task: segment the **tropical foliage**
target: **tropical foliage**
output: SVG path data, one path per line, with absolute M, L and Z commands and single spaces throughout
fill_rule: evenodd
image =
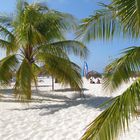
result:
M 11 80 L 13 76 L 16 77 L 16 80 L 14 88 L 14 92 L 16 96 L 20 99 L 31 99 L 31 87 L 32 83 L 37 84 L 37 77 L 42 71 L 46 72 L 59 80 L 62 84 L 68 84 L 75 90 L 81 91 L 82 83 L 79 66 L 71 62 L 68 56 L 71 53 L 82 58 L 86 57 L 87 51 L 86 47 L 81 43 L 75 40 L 66 40 L 65 38 L 66 32 L 71 31 L 76 29 L 76 25 L 77 21 L 75 19 L 72 15 L 66 13 L 62 13 L 54 10 L 49 9 L 45 3 L 36 3 L 30 4 L 23 0 L 17 0 L 17 6 L 16 13 L 8 15 L 1 14 L 0 19 L 0 47 L 6 50 L 6 57 L 0 61 L 0 82 L 2 86 L 8 84 Z
M 120 36 L 132 38 L 140 38 L 140 0 L 112 0 L 110 4 L 106 5 L 107 4 L 99 3 L 104 7 L 100 10 L 96 11 L 96 13 L 83 20 L 77 32 L 77 36 L 85 41 L 88 41 L 98 39 L 103 39 L 107 40 L 111 39 L 115 36 Z M 114 98 L 107 102 L 108 106 L 89 126 L 82 138 L 82 140 L 112 140 L 116 139 L 120 132 L 125 130 L 129 127 L 129 123 L 130 119 L 134 118 L 139 110 L 140 98 L 140 80 L 138 77 L 122 94 Z M 107 66 L 105 70 L 104 87 L 112 91 L 116 90 L 123 82 L 128 82 L 133 75 L 140 72 L 140 46 L 134 46 L 130 47 L 123 52 L 121 57 L 115 60 Z

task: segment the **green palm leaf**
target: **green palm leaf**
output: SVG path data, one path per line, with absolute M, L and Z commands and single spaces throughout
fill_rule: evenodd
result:
M 136 38 L 134 37 L 139 37 L 140 33 L 140 4 L 139 0 L 127 0 L 125 1 L 113 0 L 113 5 L 116 7 L 117 11 L 117 16 L 120 20 L 120 21 L 123 26 L 123 30 L 124 34 L 127 33 L 129 33 L 126 35 L 131 35 L 129 36 Z
M 15 37 L 12 31 L 11 30 L 10 32 L 8 27 L 10 27 L 6 25 L 5 27 L 4 23 L 1 25 L 0 26 L 1 37 L 0 42 L 0 47 L 4 48 L 5 50 L 6 48 L 7 55 L 11 53 L 12 52 L 17 51 L 18 47 L 16 45 Z M 10 24 L 11 24 L 10 20 L 9 23 Z
M 1 13 L 0 14 L 0 24 L 7 27 L 11 27 L 11 25 L 13 18 L 12 16 Z
M 110 103 L 109 107 L 98 116 L 89 126 L 85 134 L 83 135 L 82 140 L 92 139 L 93 140 L 114 140 L 120 133 L 120 131 L 124 130 L 124 133 L 127 128 L 128 128 L 130 119 L 132 119 L 132 117 L 136 117 L 136 113 L 138 110 L 138 109 L 140 102 L 140 79 L 138 79 L 121 95 L 116 97 L 110 101 Z
M 44 30 L 46 30 L 46 32 L 44 32 L 44 36 L 46 36 L 47 40 L 50 39 L 48 40 L 56 39 L 63 40 L 65 38 L 64 35 L 65 32 L 73 30 L 77 28 L 76 20 L 73 16 L 69 14 L 63 13 L 56 11 L 52 10 L 48 10 L 43 16 L 43 19 L 46 19 L 44 20 L 40 20 L 41 24 L 40 25 L 42 26 L 39 26 L 39 30 L 43 33 Z
M 1 25 L 0 26 L 0 31 L 2 36 L 6 38 L 6 37 L 9 38 L 14 38 L 14 35 L 7 29 L 8 28 Z
M 51 55 L 55 57 L 61 57 L 59 58 L 69 59 L 65 51 L 63 50 L 61 49 L 63 48 L 56 47 L 55 45 L 55 47 L 51 45 L 47 44 L 49 45 L 45 45 L 38 47 L 40 48 L 35 50 L 37 51 L 34 51 L 34 53 L 35 57 L 38 61 L 43 62 L 45 61 L 46 63 L 46 57 L 47 55 Z
M 92 39 L 96 39 L 100 38 L 107 39 L 107 40 L 111 38 L 115 35 L 117 35 L 119 34 L 122 27 L 120 25 L 117 19 L 116 18 L 116 10 L 110 3 L 110 5 L 105 7 L 105 8 L 101 10 L 97 10 L 95 14 L 93 15 L 91 15 L 87 18 L 83 19 L 79 27 L 77 32 L 76 33 L 77 37 L 83 40 L 84 41 L 90 41 Z
M 15 88 L 14 94 L 15 92 L 16 97 L 19 97 L 17 98 L 23 100 L 27 99 L 31 99 L 31 83 L 33 80 L 34 75 L 33 77 L 33 75 L 32 68 L 27 59 L 24 59 L 16 74 L 16 81 L 15 86 L 14 90 Z
M 16 52 L 18 49 L 18 48 L 15 43 L 14 40 L 10 41 L 5 40 L 1 39 L 0 40 L 0 47 L 4 49 L 5 50 L 6 50 L 7 57 L 10 53 Z
M 140 51 L 140 47 L 129 47 L 131 48 L 127 48 L 123 53 L 123 56 L 118 59 L 114 61 L 106 67 L 106 71 L 105 72 L 106 74 L 104 80 L 104 87 L 105 87 L 112 91 L 113 90 L 117 88 L 124 82 L 127 82 L 131 79 L 129 78 L 134 76 L 134 74 L 136 74 L 140 69 L 140 55 L 139 57 Z
M 81 75 L 80 76 L 81 69 L 75 64 L 70 61 L 68 57 L 59 57 L 55 55 L 48 53 L 40 53 L 38 57 L 40 61 L 44 62 L 47 73 L 49 73 L 51 75 L 55 78 L 59 80 L 59 82 L 65 85 L 69 85 L 75 90 L 81 91 L 82 86 L 82 82 Z
M 100 5 L 103 7 L 102 10 L 97 10 L 95 14 L 92 15 L 87 18 L 83 19 L 79 28 L 77 32 L 77 37 L 79 37 L 83 39 L 84 41 L 88 41 L 92 39 L 96 39 L 100 38 L 105 39 L 112 39 L 114 36 L 122 34 L 125 36 L 128 36 L 134 38 L 138 38 L 140 35 L 140 4 L 139 0 L 112 0 L 112 3 L 108 5 L 102 4 Z
M 112 0 L 112 3 L 107 5 L 101 4 L 104 8 L 96 11 L 96 13 L 82 20 L 81 24 L 77 32 L 77 37 L 81 38 L 85 41 L 89 41 L 93 39 L 107 39 L 105 40 L 111 39 L 115 36 L 121 36 L 133 38 L 140 38 L 140 0 Z M 125 130 L 128 126 L 129 121 L 132 116 L 133 118 L 140 102 L 139 89 L 140 83 L 140 79 L 138 79 L 121 95 L 111 100 L 109 107 L 98 116 L 91 124 L 84 135 L 82 140 L 92 139 L 93 140 L 115 140 L 118 135 L 120 131 Z M 104 80 L 104 86 L 112 91 L 119 87 L 123 82 L 128 82 L 131 77 L 140 70 L 139 53 L 139 47 L 133 47 L 127 49 L 120 58 L 114 61 L 106 67 L 106 72 Z
M 69 14 L 65 14 L 57 11 L 51 10 L 50 11 L 47 7 L 43 12 L 42 14 L 42 9 L 44 9 L 44 6 L 41 5 L 40 6 L 38 2 L 37 4 L 32 4 L 25 7 L 24 12 L 21 12 L 20 18 L 19 20 L 14 22 L 14 26 L 16 26 L 16 31 L 15 33 L 17 37 L 18 42 L 22 42 L 25 44 L 30 41 L 33 45 L 33 43 L 35 44 L 39 43 L 41 44 L 45 42 L 46 40 L 63 39 L 65 38 L 63 33 L 69 30 L 76 28 L 75 26 L 76 26 L 75 18 L 71 15 Z M 21 24 L 18 23 L 20 22 Z
M 64 51 L 65 51 L 65 53 L 69 54 L 73 54 L 77 56 L 80 56 L 82 58 L 86 58 L 86 57 L 88 53 L 88 51 L 85 45 L 84 45 L 80 42 L 72 40 L 63 40 L 65 41 L 61 41 L 50 43 L 42 48 L 44 48 L 44 52 L 45 50 L 49 52 L 53 52 L 55 55 L 56 53 L 61 56 L 61 52 Z
M 12 74 L 13 76 L 14 71 L 17 67 L 18 63 L 18 61 L 16 57 L 16 55 L 8 55 L 10 56 L 6 57 L 0 61 L 0 82 L 3 86 L 3 83 L 5 85 L 9 84 L 9 83 L 12 78 Z
M 11 42 L 5 41 L 7 40 L 0 39 L 0 47 L 3 48 L 8 49 L 9 46 L 10 48 Z

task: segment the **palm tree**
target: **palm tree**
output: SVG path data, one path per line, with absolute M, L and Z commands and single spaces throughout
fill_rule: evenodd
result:
M 16 78 L 14 89 L 15 96 L 21 99 L 31 99 L 31 86 L 33 82 L 36 86 L 36 81 L 38 74 L 44 71 L 56 78 L 63 84 L 68 84 L 75 90 L 81 91 L 82 83 L 80 72 L 80 67 L 69 60 L 68 54 L 73 53 L 73 54 L 82 58 L 86 56 L 87 50 L 85 46 L 81 43 L 75 40 L 66 40 L 64 36 L 67 31 L 74 30 L 76 27 L 76 20 L 72 15 L 64 13 L 49 9 L 45 3 L 36 3 L 30 4 L 23 0 L 17 0 L 17 8 L 16 13 L 8 15 L 0 15 L 0 46 L 6 50 L 6 57 L 0 60 L 0 82 L 3 87 L 8 84 L 13 76 L 13 74 Z
M 92 39 L 103 39 L 107 40 L 111 39 L 115 36 L 122 36 L 126 37 L 135 38 L 135 39 L 140 37 L 140 0 L 112 0 L 110 4 L 106 5 L 107 4 L 99 3 L 103 6 L 101 10 L 97 10 L 95 14 L 90 16 L 87 18 L 83 19 L 82 23 L 79 28 L 77 32 L 78 37 L 86 41 L 90 41 Z M 122 94 L 106 102 L 108 106 L 89 126 L 82 138 L 82 140 L 112 140 L 116 139 L 120 132 L 120 131 L 124 131 L 128 128 L 130 119 L 137 117 L 136 116 L 136 112 L 138 112 L 138 108 L 140 103 L 140 78 L 137 78 Z M 136 73 L 140 71 L 140 46 L 134 46 L 128 48 L 124 50 L 121 57 L 115 60 L 107 66 L 105 70 L 104 87 L 112 91 L 116 89 L 124 82 L 128 82 L 131 77 Z

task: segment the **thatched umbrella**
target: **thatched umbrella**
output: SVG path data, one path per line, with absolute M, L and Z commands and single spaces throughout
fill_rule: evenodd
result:
M 102 74 L 97 72 L 98 71 L 91 70 L 93 71 L 88 72 L 86 76 L 87 79 L 90 79 L 92 77 L 97 78 L 101 78 L 102 76 Z

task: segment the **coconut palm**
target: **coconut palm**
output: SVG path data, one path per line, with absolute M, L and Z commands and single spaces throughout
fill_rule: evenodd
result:
M 111 39 L 115 36 L 121 36 L 133 38 L 140 38 L 140 0 L 112 0 L 110 4 L 106 5 L 102 3 L 101 5 L 103 6 L 101 10 L 96 11 L 96 13 L 83 20 L 81 24 L 77 33 L 78 37 L 86 41 L 90 41 L 92 39 L 103 39 L 107 40 Z M 128 128 L 130 119 L 135 118 L 137 113 L 140 102 L 140 78 L 137 78 L 122 94 L 106 102 L 108 106 L 89 126 L 82 138 L 82 140 L 112 140 L 116 139 L 120 131 L 124 131 Z M 105 71 L 104 86 L 108 89 L 112 91 L 116 89 L 124 82 L 129 82 L 130 77 L 131 77 L 136 73 L 140 71 L 140 46 L 134 46 L 130 47 L 123 51 L 122 56 L 114 61 L 106 67 Z
M 68 84 L 75 90 L 81 91 L 82 83 L 80 72 L 80 67 L 72 62 L 70 60 L 68 56 L 71 53 L 82 58 L 86 56 L 87 51 L 85 46 L 81 43 L 75 40 L 65 40 L 65 33 L 76 28 L 76 21 L 74 17 L 69 14 L 63 13 L 53 10 L 49 9 L 45 3 L 36 3 L 30 4 L 22 0 L 17 0 L 17 6 L 16 13 L 9 15 L 1 14 L 0 19 L 0 47 L 6 49 L 6 57 L 0 60 L 0 82 L 2 86 L 6 86 L 10 81 L 13 76 L 15 76 L 16 80 L 14 88 L 14 92 L 16 96 L 20 99 L 31 99 L 31 87 L 32 83 L 37 84 L 36 80 L 39 73 L 46 72 L 56 78 L 63 84 Z

